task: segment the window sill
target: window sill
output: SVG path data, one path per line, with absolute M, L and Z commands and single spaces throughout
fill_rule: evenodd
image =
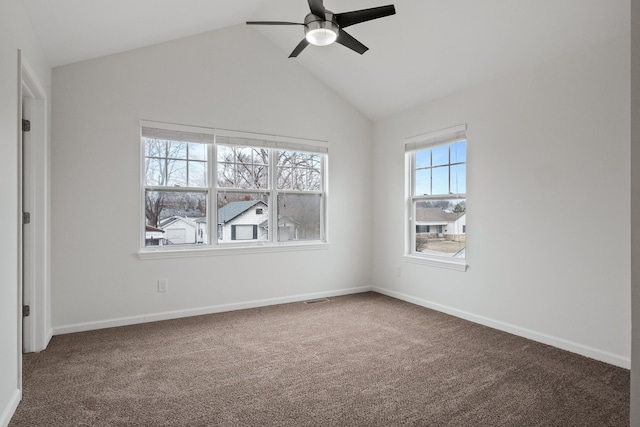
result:
M 307 250 L 324 250 L 329 249 L 329 243 L 296 243 L 242 246 L 228 246 L 187 247 L 172 249 L 141 249 L 138 253 L 139 260 L 169 259 L 232 255 L 271 253 L 296 251 Z
M 408 255 L 403 256 L 407 262 L 416 264 L 447 269 L 465 272 L 467 269 L 468 265 L 466 264 L 466 260 L 462 260 L 456 261 L 448 259 L 442 258 L 428 257 L 430 258 Z

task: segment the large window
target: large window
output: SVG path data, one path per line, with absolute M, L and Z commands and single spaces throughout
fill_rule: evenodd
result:
M 408 187 L 407 216 L 409 246 L 407 252 L 411 256 L 454 264 L 465 265 L 466 259 L 466 221 L 467 217 L 466 196 L 466 174 L 467 156 L 466 125 L 456 127 L 411 138 L 404 141 L 407 160 Z
M 259 245 L 304 241 L 325 242 L 326 163 L 328 152 L 326 143 L 305 140 L 174 125 L 145 121 L 140 123 L 144 156 L 142 189 L 144 194 L 143 233 L 141 240 L 144 247 L 165 247 Z

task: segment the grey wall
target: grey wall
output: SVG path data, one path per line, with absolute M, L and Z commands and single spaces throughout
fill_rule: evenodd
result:
M 253 301 L 280 302 L 290 297 L 350 292 L 369 286 L 372 238 L 370 232 L 371 123 L 274 47 L 249 26 L 237 26 L 218 31 L 54 69 L 54 112 L 52 156 L 52 243 L 53 331 L 62 332 L 146 320 L 151 316 L 193 314 L 194 310 L 236 308 Z M 142 261 L 138 259 L 140 236 L 140 146 L 138 120 L 143 119 L 329 141 L 329 247 L 323 250 L 233 255 Z M 158 278 L 169 278 L 169 292 L 158 294 L 156 285 Z
M 619 365 L 629 367 L 631 333 L 630 290 L 630 246 L 629 83 L 630 77 L 629 38 L 625 37 L 560 58 L 377 122 L 374 128 L 374 189 L 374 228 L 376 232 L 373 261 L 373 284 L 382 292 Z M 411 263 L 404 255 L 404 138 L 464 123 L 468 124 L 467 272 L 460 272 Z M 396 268 L 401 267 L 401 277 L 395 277 Z
M 631 266 L 632 287 L 631 291 L 632 317 L 631 392 L 631 426 L 640 426 L 640 291 L 640 167 L 640 112 L 640 0 L 631 0 L 631 7 L 631 138 Z

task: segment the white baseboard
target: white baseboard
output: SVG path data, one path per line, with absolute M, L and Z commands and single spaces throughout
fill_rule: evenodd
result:
M 51 328 L 50 327 L 46 333 L 45 338 L 43 345 L 44 345 L 43 350 L 47 348 L 53 336 L 53 329 Z
M 320 292 L 275 298 L 250 301 L 182 310 L 119 318 L 54 327 L 53 330 L 53 335 L 58 335 L 93 330 L 137 324 L 217 313 L 288 303 L 297 302 L 314 299 L 340 296 L 366 292 L 373 290 L 370 286 L 359 287 Z
M 10 399 L 7 403 L 5 407 L 0 415 L 0 427 L 7 427 L 18 406 L 21 399 L 21 390 L 15 389 Z
M 549 345 L 574 353 L 626 369 L 630 369 L 631 363 L 629 358 L 577 343 L 499 321 L 432 302 L 383 288 L 373 287 L 372 291 L 421 306 L 441 312 L 473 322 Z

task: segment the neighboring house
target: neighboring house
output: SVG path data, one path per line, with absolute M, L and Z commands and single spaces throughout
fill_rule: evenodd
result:
M 297 222 L 287 217 L 279 216 L 278 221 L 278 233 L 277 240 L 280 242 L 293 240 L 297 240 L 300 238 L 299 234 L 300 226 Z M 261 225 L 261 227 L 268 227 L 268 222 L 266 219 Z
M 164 235 L 165 231 L 159 228 L 149 225 L 145 225 L 145 246 L 163 246 Z
M 192 218 L 179 216 L 175 215 L 164 219 L 159 223 L 159 228 L 165 231 L 164 240 L 165 244 L 169 245 L 192 244 L 199 244 L 207 242 L 206 218 Z
M 223 242 L 258 240 L 268 240 L 268 207 L 264 202 L 260 201 L 251 200 L 245 201 L 230 202 L 218 210 L 218 222 L 217 227 L 218 241 Z
M 465 212 L 448 212 L 436 207 L 416 207 L 416 233 L 424 236 L 428 238 L 440 238 L 453 241 L 466 241 L 466 216 Z

